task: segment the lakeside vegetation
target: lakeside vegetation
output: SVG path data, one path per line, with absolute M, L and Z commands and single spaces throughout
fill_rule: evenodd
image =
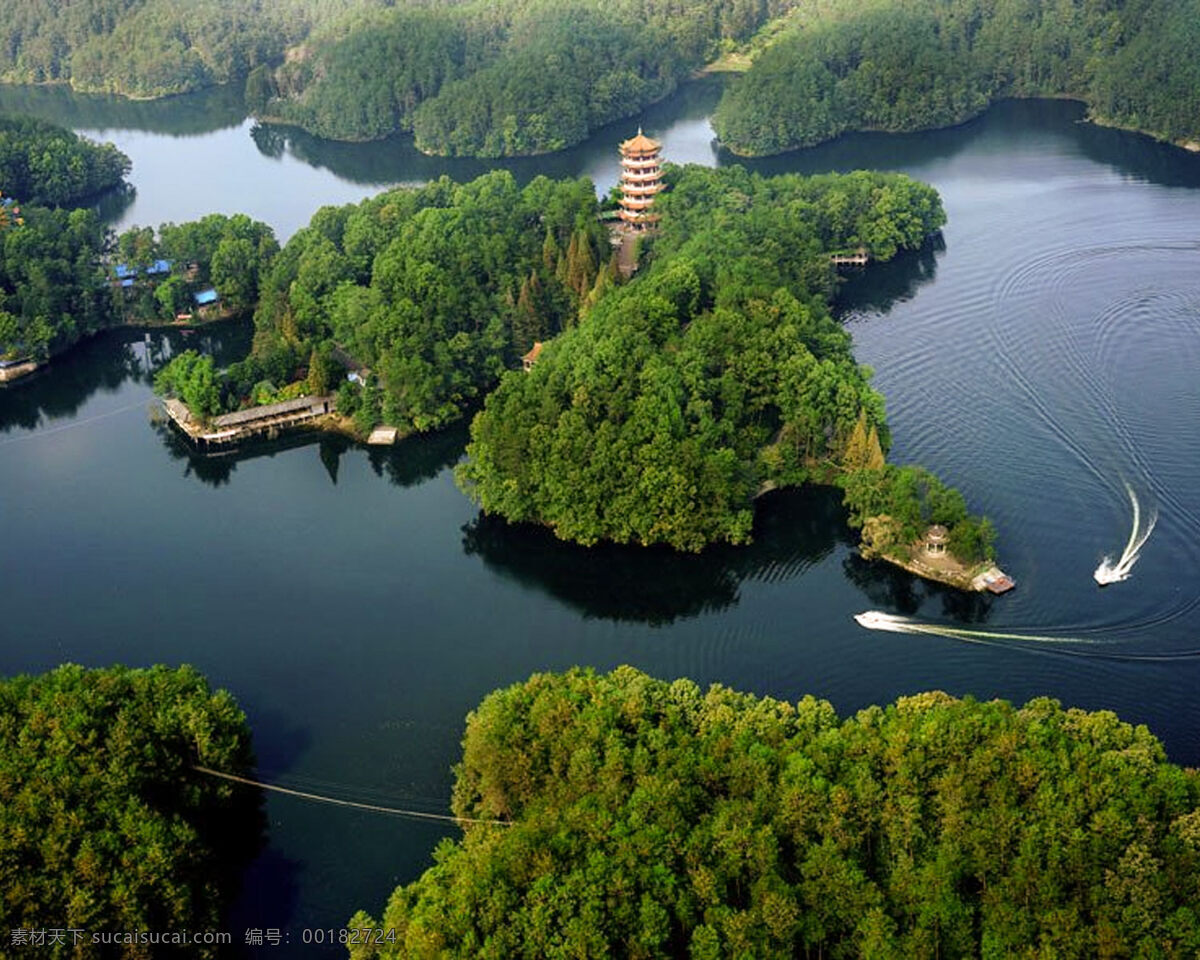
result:
M 532 373 L 507 373 L 472 424 L 467 461 L 456 470 L 460 485 L 491 515 L 548 525 L 562 540 L 662 543 L 693 552 L 714 541 L 745 543 L 751 536 L 754 497 L 764 489 L 814 482 L 844 483 L 854 516 L 874 507 L 864 475 L 898 501 L 917 491 L 892 482 L 897 475 L 883 464 L 889 440 L 882 397 L 869 386 L 870 371 L 854 362 L 849 335 L 829 316 L 828 299 L 833 289 L 830 253 L 861 247 L 878 260 L 921 245 L 946 219 L 937 192 L 902 175 L 860 172 L 844 175 L 759 177 L 739 168 L 667 167 L 668 191 L 657 200 L 662 232 L 648 240 L 647 266 L 626 286 L 605 288 L 587 309 L 585 321 L 548 343 Z M 980 524 L 964 510 L 946 518 L 966 531 Z M 905 518 L 931 512 L 920 498 L 902 511 Z M 978 538 L 960 533 L 954 543 L 964 548 Z M 938 516 L 952 494 L 937 497 Z
M 1200 142 L 1200 18 L 1192 3 L 1146 0 L 1127 3 L 1034 0 L 913 0 L 817 0 L 570 0 L 433 0 L 397 5 L 381 0 L 206 0 L 181 6 L 168 0 L 100 0 L 84 5 L 20 0 L 0 28 L 0 81 L 68 83 L 78 90 L 157 98 L 229 82 L 244 87 L 246 109 L 260 118 L 298 125 L 323 138 L 367 141 L 410 130 L 420 150 L 441 155 L 494 157 L 546 153 L 580 142 L 600 125 L 635 114 L 712 61 L 746 72 L 727 92 L 713 120 L 720 138 L 736 152 L 753 156 L 809 145 L 853 129 L 916 130 L 961 123 L 1003 97 L 1068 96 L 1086 100 L 1094 118 L 1178 142 Z
M 927 529 L 934 524 L 945 527 L 948 533 L 947 551 L 966 566 L 995 559 L 995 531 L 988 519 L 970 515 L 964 498 L 959 491 L 945 486 L 938 478 L 922 467 L 887 465 L 847 470 L 839 479 L 849 513 L 848 525 L 863 532 L 861 552 L 868 558 L 879 556 L 904 562 L 909 559 L 910 547 L 923 540 Z
M 211 285 L 219 285 L 222 315 L 250 310 L 257 304 L 259 278 L 279 250 L 271 228 L 244 215 L 213 214 L 190 223 L 131 228 L 116 237 L 102 225 L 93 209 L 68 209 L 87 197 L 121 184 L 130 167 L 129 159 L 110 144 L 96 145 L 56 125 L 34 120 L 0 118 L 0 177 L 8 195 L 0 198 L 0 360 L 25 359 L 44 361 L 88 335 L 118 324 L 170 322 L 182 313 L 191 317 L 195 293 Z
M 263 278 L 252 357 L 232 374 L 244 383 L 266 372 L 317 366 L 319 382 L 333 387 L 351 365 L 365 366 L 364 384 L 345 383 L 338 392 L 338 409 L 355 420 L 363 434 L 380 421 L 412 433 L 438 429 L 462 417 L 537 340 L 549 337 L 574 323 L 581 303 L 592 291 L 608 245 L 605 230 L 597 220 L 597 201 L 591 181 L 538 178 L 522 189 L 507 171 L 496 171 L 461 185 L 444 177 L 422 188 L 393 190 L 355 205 L 322 208 L 286 245 Z
M 1200 945 L 1200 776 L 1168 763 L 1155 736 L 1104 711 L 1067 710 L 1044 697 L 1020 707 L 926 692 L 840 719 L 830 703 L 809 696 L 794 704 L 680 680 L 667 684 L 624 666 L 606 676 L 578 669 L 559 675 L 543 674 L 490 695 L 469 716 L 452 800 L 457 817 L 509 820 L 510 826 L 465 825 L 462 839 L 439 844 L 432 865 L 417 881 L 396 889 L 378 919 L 360 911 L 348 927 L 396 929 L 396 943 L 349 947 L 352 959 L 387 958 L 627 956 L 715 958 L 720 957 L 1156 956 L 1191 957 Z
M 418 149 L 435 154 L 490 157 L 533 154 L 558 150 L 584 140 L 596 127 L 634 114 L 673 91 L 677 84 L 730 44 L 749 39 L 768 19 L 793 6 L 791 0 L 764 3 L 741 0 L 578 0 L 565 4 L 550 0 L 477 2 L 363 11 L 317 31 L 276 70 L 258 69 L 247 82 L 247 104 L 256 114 L 299 125 L 321 136 L 351 140 L 376 139 L 401 130 L 413 132 Z
M 908 131 L 948 126 L 973 118 L 997 100 L 1007 97 L 1072 97 L 1086 101 L 1093 118 L 1181 143 L 1200 139 L 1200 13 L 1192 3 L 1146 0 L 1127 3 L 943 0 L 856 0 L 835 3 L 824 1 L 798 7 L 746 73 L 730 86 L 712 117 L 721 142 L 740 155 L 763 155 L 814 144 L 852 130 Z
M 68 348 L 83 337 L 122 323 L 170 323 L 181 311 L 191 317 L 195 292 L 215 283 L 220 289 L 222 315 L 252 309 L 257 302 L 259 275 L 279 249 L 271 228 L 246 216 L 213 214 L 192 223 L 162 225 L 159 229 L 133 227 L 114 239 L 90 209 L 56 210 L 22 206 L 22 223 L 0 232 L 0 358 L 29 356 L 40 362 Z M 131 271 L 129 287 L 122 286 L 114 272 L 118 264 Z M 169 263 L 155 275 L 147 269 L 163 258 Z
M 56 125 L 32 118 L 0 116 L 0 185 L 7 194 L 28 204 L 58 207 L 67 207 L 123 184 L 131 168 L 130 159 L 110 143 L 96 144 Z
M 58 210 L 21 205 L 22 222 L 0 232 L 0 358 L 28 356 L 40 360 L 115 322 L 112 294 L 104 282 L 104 274 L 100 265 L 105 247 L 105 231 L 95 213 L 89 210 Z
M 67 664 L 47 674 L 0 679 L 0 911 L 6 931 L 58 928 L 92 932 L 221 930 L 222 912 L 237 890 L 241 871 L 257 850 L 262 823 L 257 794 L 224 782 L 201 777 L 190 769 L 194 763 L 242 774 L 251 768 L 250 734 L 243 714 L 228 692 L 213 690 L 191 667 L 133 670 L 121 667 L 92 670 Z M 50 944 L 45 956 L 100 956 L 89 942 L 80 954 L 68 934 L 62 946 Z M 142 957 L 151 955 L 143 944 L 105 951 L 103 956 Z M 189 955 L 211 958 L 218 948 L 195 945 Z

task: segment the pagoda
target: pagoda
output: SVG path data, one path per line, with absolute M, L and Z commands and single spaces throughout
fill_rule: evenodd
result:
M 662 182 L 660 154 L 662 144 L 644 135 L 640 127 L 637 136 L 620 143 L 622 173 L 621 182 L 620 219 L 634 231 L 643 231 L 653 226 L 659 217 L 649 211 L 655 196 L 666 187 Z

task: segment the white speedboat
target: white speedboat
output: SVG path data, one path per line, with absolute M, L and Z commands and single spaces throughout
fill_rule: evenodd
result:
M 854 615 L 854 619 L 864 628 L 875 630 L 883 630 L 895 632 L 903 632 L 905 628 L 906 618 L 874 610 L 870 610 Z

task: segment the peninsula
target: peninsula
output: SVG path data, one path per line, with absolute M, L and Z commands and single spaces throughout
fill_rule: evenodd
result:
M 845 175 L 761 177 L 737 168 L 662 167 L 644 158 L 652 145 L 634 139 L 622 215 L 643 246 L 642 264 L 632 278 L 585 304 L 579 321 L 545 344 L 530 371 L 507 373 L 473 421 L 467 460 L 456 469 L 460 485 L 487 513 L 548 526 L 559 538 L 587 545 L 603 541 L 666 545 L 695 552 L 714 542 L 746 543 L 752 536 L 754 500 L 760 491 L 809 483 L 840 485 L 853 527 L 883 512 L 901 519 L 900 538 L 881 544 L 875 555 L 900 563 L 902 542 L 915 540 L 931 522 L 947 527 L 950 552 L 968 567 L 992 560 L 994 534 L 988 521 L 969 515 L 963 497 L 920 468 L 886 465 L 888 434 L 882 397 L 869 386 L 870 372 L 854 361 L 849 335 L 829 314 L 828 302 L 837 282 L 834 260 L 884 260 L 922 245 L 946 220 L 937 192 L 902 175 L 860 172 Z M 970 589 L 946 574 L 941 580 Z
M 1200 143 L 1200 126 L 1192 94 L 1200 85 L 1200 20 L 1191 6 L 1166 0 L 1113 3 L 1030 4 L 1021 0 L 853 0 L 805 5 L 794 0 L 614 0 L 601 4 L 570 0 L 432 0 L 416 4 L 378 4 L 368 0 L 283 0 L 267 5 L 251 0 L 179 4 L 169 0 L 98 0 L 88 5 L 21 0 L 0 29 L 0 81 L 23 83 L 67 83 L 77 90 L 153 99 L 228 83 L 242 90 L 247 111 L 261 121 L 291 124 L 328 139 L 362 142 L 410 132 L 418 149 L 436 155 L 488 157 L 545 154 L 577 144 L 603 125 L 630 116 L 668 95 L 706 66 L 739 72 L 713 121 L 723 143 L 737 153 L 760 155 L 808 145 L 849 130 L 914 131 L 963 122 L 1004 97 L 1070 97 L 1086 101 L 1093 119 L 1183 144 Z

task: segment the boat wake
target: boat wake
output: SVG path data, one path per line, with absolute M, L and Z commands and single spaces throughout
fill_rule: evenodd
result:
M 1157 521 L 1157 513 L 1153 513 L 1144 529 L 1142 529 L 1140 506 L 1135 493 L 1130 485 L 1126 484 L 1133 511 L 1133 524 L 1129 538 L 1121 555 L 1115 562 L 1107 555 L 1093 573 L 1094 579 L 1101 586 L 1124 581 L 1130 577 L 1132 568 L 1140 557 L 1140 552 L 1152 533 Z
M 853 617 L 863 628 L 891 632 L 937 636 L 964 642 L 1030 652 L 1038 651 L 1073 657 L 1126 662 L 1163 662 L 1200 659 L 1200 649 L 1142 653 L 1126 652 L 1118 650 L 1103 651 L 1072 649 L 1082 646 L 1108 646 L 1116 642 L 1112 640 L 975 630 L 917 621 L 911 618 L 872 610 L 857 614 Z
M 974 642 L 981 642 L 990 640 L 1019 641 L 1054 644 L 1100 644 L 1106 642 L 1099 640 L 1029 634 L 1008 633 L 974 630 L 917 621 L 908 617 L 875 611 L 868 611 L 855 615 L 854 619 L 862 626 L 869 629 L 903 633 L 933 635 Z

